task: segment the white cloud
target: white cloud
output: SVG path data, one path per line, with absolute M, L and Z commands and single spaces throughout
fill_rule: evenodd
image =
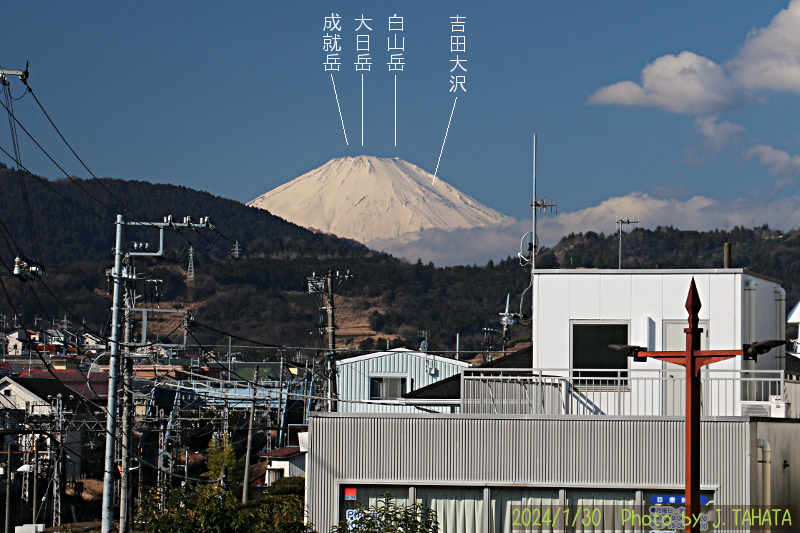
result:
M 739 125 L 726 121 L 718 122 L 718 116 L 708 116 L 706 117 L 696 117 L 695 122 L 698 132 L 705 137 L 709 147 L 715 150 L 719 150 L 731 144 L 737 144 L 743 141 L 745 132 L 745 128 Z
M 748 149 L 747 156 L 757 156 L 761 164 L 767 166 L 773 175 L 784 174 L 791 174 L 797 171 L 800 166 L 800 156 L 792 156 L 786 152 L 764 144 L 756 144 Z
M 406 234 L 394 239 L 381 239 L 369 242 L 367 246 L 373 249 L 387 252 L 398 257 L 403 257 L 413 262 L 420 258 L 426 263 L 431 261 L 438 266 L 447 266 L 473 264 L 484 265 L 491 259 L 498 261 L 517 254 L 520 240 L 525 233 L 531 230 L 531 221 L 515 221 L 509 225 L 450 230 L 430 229 Z
M 793 0 L 788 7 L 780 11 L 765 28 L 751 31 L 736 58 L 731 61 L 729 66 L 734 73 L 735 79 L 744 87 L 756 89 L 770 89 L 800 93 L 800 0 Z
M 615 218 L 624 215 L 637 215 L 642 221 L 642 227 L 652 228 L 670 225 L 680 229 L 691 230 L 708 230 L 725 227 L 726 219 L 730 227 L 743 224 L 750 225 L 754 210 L 747 202 L 740 200 L 729 202 L 722 202 L 702 196 L 696 196 L 685 201 L 674 199 L 659 199 L 642 192 L 634 192 L 622 197 L 613 197 L 606 200 L 599 205 L 572 212 L 560 214 L 552 219 L 543 219 L 540 225 L 543 244 L 554 244 L 561 236 L 572 233 L 591 231 L 608 233 L 616 230 Z
M 677 55 L 666 55 L 658 58 L 643 69 L 641 75 L 641 85 L 627 80 L 601 88 L 588 98 L 587 103 L 603 105 L 648 106 L 657 107 L 670 112 L 694 115 L 710 115 L 755 101 L 753 96 L 745 92 L 732 80 L 723 67 L 706 58 L 685 50 Z
M 637 215 L 642 221 L 641 226 L 652 229 L 661 226 L 671 226 L 684 230 L 706 231 L 739 225 L 750 226 L 762 207 L 749 200 L 742 199 L 722 202 L 699 195 L 684 201 L 656 198 L 643 192 L 634 192 L 624 196 L 610 198 L 598 205 L 575 211 L 540 217 L 537 231 L 541 245 L 553 246 L 563 237 L 572 233 L 593 231 L 608 234 L 616 231 L 615 218 L 626 215 Z M 385 251 L 413 262 L 419 257 L 426 263 L 431 261 L 438 266 L 473 264 L 485 265 L 489 258 L 497 261 L 517 254 L 521 237 L 531 229 L 531 220 L 517 221 L 510 225 L 448 231 L 433 229 L 407 234 L 395 239 L 385 239 L 368 243 L 369 248 Z M 800 206 L 800 198 L 792 195 L 774 219 L 778 222 L 787 220 L 786 215 L 792 215 L 794 206 Z

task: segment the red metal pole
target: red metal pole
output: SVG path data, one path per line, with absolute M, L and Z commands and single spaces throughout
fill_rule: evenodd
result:
M 689 327 L 684 330 L 686 334 L 686 357 L 685 362 L 686 376 L 685 469 L 685 515 L 690 521 L 685 527 L 686 533 L 700 532 L 699 520 L 695 523 L 695 518 L 700 514 L 700 491 L 701 411 L 701 394 L 700 361 L 696 359 L 694 352 L 700 349 L 700 336 L 702 329 L 698 327 L 699 321 L 699 311 L 701 304 L 694 280 L 693 278 L 686 304 L 688 315 Z

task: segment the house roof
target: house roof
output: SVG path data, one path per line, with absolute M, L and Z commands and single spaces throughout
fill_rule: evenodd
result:
M 336 365 L 343 365 L 376 358 L 394 355 L 400 353 L 422 358 L 432 358 L 436 362 L 448 363 L 464 367 L 472 367 L 470 363 L 454 359 L 412 350 L 405 348 L 397 348 L 387 351 L 376 352 L 344 359 L 338 360 Z
M 79 406 L 82 400 L 81 395 L 75 391 L 69 388 L 59 381 L 39 379 L 5 377 L 4 380 L 9 380 L 30 392 L 44 401 L 46 401 L 49 396 L 54 397 L 61 393 L 64 408 L 75 411 Z
M 273 459 L 285 458 L 306 453 L 307 452 L 301 452 L 299 446 L 288 446 L 280 448 L 258 455 Z
M 403 395 L 404 398 L 427 399 L 461 399 L 461 374 L 459 373 L 445 379 L 407 393 Z M 500 358 L 497 358 L 480 366 L 474 367 L 475 371 L 484 368 L 488 369 L 507 368 L 522 368 L 527 369 L 533 367 L 532 348 L 528 347 Z
M 59 382 L 76 393 L 90 400 L 96 400 L 108 397 L 108 373 L 95 370 L 90 371 L 72 370 L 55 370 L 54 368 L 53 372 L 58 378 Z M 26 370 L 21 371 L 19 376 L 26 384 L 31 381 L 48 380 L 50 385 L 55 379 L 49 371 L 42 369 Z M 121 388 L 121 380 L 118 380 L 118 388 Z

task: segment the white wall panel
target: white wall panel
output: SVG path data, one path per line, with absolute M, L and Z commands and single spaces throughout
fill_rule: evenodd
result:
M 569 275 L 569 281 L 570 285 L 569 290 L 570 314 L 570 319 L 600 319 L 601 283 L 601 276 L 589 275 Z
M 544 368 L 563 367 L 569 367 L 569 340 L 570 334 L 569 327 L 570 305 L 569 293 L 570 289 L 568 276 L 549 274 L 547 275 L 537 275 L 538 287 L 537 305 L 535 309 L 536 327 L 534 361 L 538 361 L 538 367 Z
M 600 311 L 599 318 L 606 320 L 613 319 L 621 319 L 628 320 L 631 316 L 631 275 L 616 275 L 614 276 L 602 276 L 600 279 L 601 288 L 600 295 Z

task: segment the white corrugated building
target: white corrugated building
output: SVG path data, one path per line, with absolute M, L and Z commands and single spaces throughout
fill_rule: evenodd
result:
M 337 383 L 339 396 L 338 412 L 361 412 L 405 413 L 421 412 L 416 408 L 402 403 L 403 394 L 429 385 L 459 373 L 462 369 L 472 366 L 466 362 L 402 348 L 398 348 L 387 351 L 378 352 L 337 361 Z M 451 410 L 448 408 L 436 407 L 437 410 Z

